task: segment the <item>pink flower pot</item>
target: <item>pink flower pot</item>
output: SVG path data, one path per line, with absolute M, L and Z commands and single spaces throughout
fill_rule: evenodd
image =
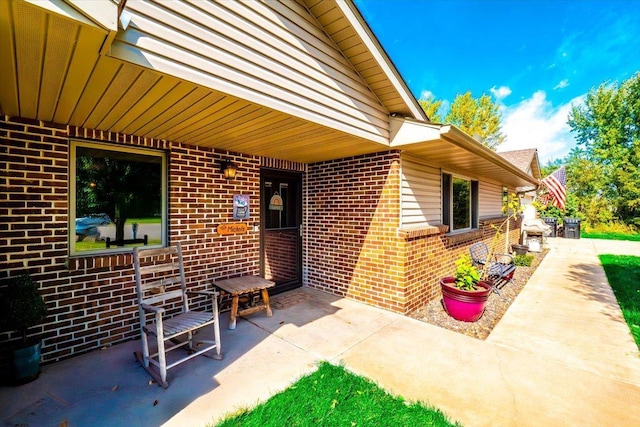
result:
M 475 322 L 482 316 L 489 296 L 492 290 L 492 283 L 485 281 L 478 282 L 478 290 L 472 291 L 468 291 L 455 288 L 455 277 L 445 277 L 440 280 L 443 297 L 444 306 L 447 313 L 455 319 L 466 322 Z

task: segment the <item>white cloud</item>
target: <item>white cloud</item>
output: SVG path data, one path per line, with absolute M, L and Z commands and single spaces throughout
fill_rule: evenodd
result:
M 497 101 L 500 101 L 510 95 L 512 92 L 510 88 L 505 86 L 501 86 L 497 89 L 495 86 L 490 89 L 490 91 L 495 97 Z
M 569 86 L 569 82 L 568 79 L 563 79 L 552 89 L 556 90 L 559 89 L 563 89 Z
M 420 95 L 420 100 L 426 100 L 431 98 L 435 98 L 434 93 L 428 90 L 423 90 Z
M 498 147 L 498 151 L 507 151 L 531 148 L 537 148 L 541 165 L 545 165 L 549 161 L 565 157 L 575 145 L 575 140 L 567 123 L 569 113 L 572 104 L 578 104 L 583 102 L 584 96 L 577 97 L 565 104 L 555 107 L 547 100 L 545 91 L 537 91 L 530 97 L 513 106 L 501 106 L 503 121 L 502 131 L 506 136 L 506 141 Z

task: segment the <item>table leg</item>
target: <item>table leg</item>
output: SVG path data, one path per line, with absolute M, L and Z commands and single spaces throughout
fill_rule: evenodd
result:
M 261 292 L 263 301 L 265 305 L 267 317 L 272 317 L 272 311 L 270 305 L 268 291 L 267 289 L 262 289 Z
M 229 329 L 233 329 L 232 330 L 236 328 L 236 320 L 238 311 L 239 301 L 239 295 L 234 295 L 232 298 L 231 310 L 230 315 Z

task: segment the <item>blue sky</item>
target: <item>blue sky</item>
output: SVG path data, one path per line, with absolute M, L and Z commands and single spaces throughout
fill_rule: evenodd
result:
M 497 150 L 502 151 L 538 147 L 541 164 L 563 157 L 576 145 L 566 123 L 571 103 L 581 103 L 588 90 L 605 82 L 622 82 L 640 71 L 640 0 L 580 0 L 530 1 L 518 0 L 355 0 L 356 5 L 417 99 L 429 94 L 450 104 L 456 95 L 470 90 L 475 98 L 485 93 L 492 95 L 502 111 L 503 131 L 508 138 Z

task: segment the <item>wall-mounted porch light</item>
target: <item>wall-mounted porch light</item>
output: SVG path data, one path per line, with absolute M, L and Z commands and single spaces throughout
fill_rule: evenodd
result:
M 230 180 L 235 178 L 237 171 L 237 167 L 233 162 L 229 161 L 223 161 L 221 164 L 221 171 L 224 175 L 225 179 Z

